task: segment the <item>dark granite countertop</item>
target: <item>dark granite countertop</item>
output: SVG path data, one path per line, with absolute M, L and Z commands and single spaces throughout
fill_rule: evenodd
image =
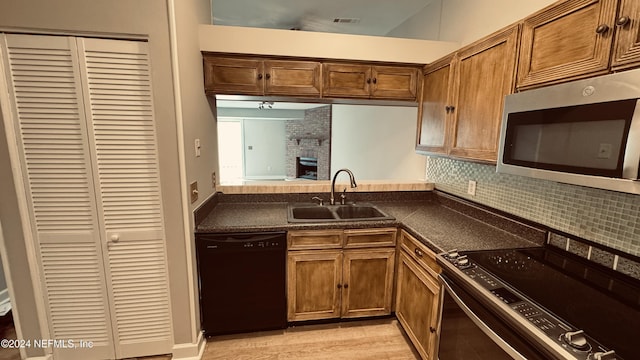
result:
M 266 196 L 246 197 L 223 194 L 209 210 L 205 216 L 201 215 L 196 228 L 197 233 L 251 232 L 258 231 L 280 231 L 310 229 L 381 227 L 397 226 L 404 229 L 424 243 L 436 253 L 453 249 L 464 250 L 483 250 L 540 246 L 544 242 L 546 231 L 524 224 L 471 203 L 443 194 L 429 193 L 427 194 L 401 194 L 395 197 L 388 194 L 382 195 L 359 195 L 362 199 L 372 203 L 380 209 L 395 218 L 395 220 L 334 222 L 326 223 L 288 223 L 287 218 L 287 207 L 289 202 L 300 202 L 298 198 L 290 196 Z

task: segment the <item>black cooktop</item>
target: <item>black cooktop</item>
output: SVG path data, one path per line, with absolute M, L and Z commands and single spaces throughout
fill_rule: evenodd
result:
M 584 331 L 607 348 L 615 350 L 616 354 L 624 359 L 637 359 L 638 349 L 638 332 L 640 328 L 640 281 L 599 266 L 572 254 L 549 248 L 542 248 L 464 252 L 470 259 L 549 311 L 573 326 Z

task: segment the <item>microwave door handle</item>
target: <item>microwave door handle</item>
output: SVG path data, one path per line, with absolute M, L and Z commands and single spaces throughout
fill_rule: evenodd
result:
M 448 284 L 448 280 L 441 275 L 438 276 L 444 290 L 447 291 L 452 298 L 464 313 L 490 338 L 501 348 L 516 360 L 526 360 L 528 359 L 517 351 L 506 342 L 487 325 L 463 302 L 452 287 Z

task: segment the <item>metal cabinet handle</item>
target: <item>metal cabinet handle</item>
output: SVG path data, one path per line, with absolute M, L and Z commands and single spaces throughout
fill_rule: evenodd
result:
M 414 251 L 415 253 L 418 257 L 422 257 L 424 254 L 420 249 L 416 248 L 415 249 Z
M 340 289 L 342 288 L 342 284 L 337 284 L 337 288 Z
M 620 16 L 616 21 L 616 25 L 622 27 L 628 24 L 631 20 L 629 16 Z
M 429 327 L 429 329 L 431 333 L 435 333 L 436 331 L 436 329 L 432 327 Z
M 257 80 L 262 80 L 263 78 L 263 74 L 259 73 L 261 74 L 258 74 L 257 78 L 259 79 Z
M 119 241 L 120 240 L 119 235 L 120 234 L 112 234 L 110 238 L 111 242 L 114 242 L 115 243 Z
M 367 80 L 367 84 L 371 84 L 372 81 L 371 78 L 368 78 Z
M 348 288 L 348 284 L 344 284 L 344 288 L 347 289 Z
M 271 77 L 271 76 L 268 72 L 266 75 L 265 73 L 265 77 L 268 81 Z
M 446 113 L 450 113 L 454 111 L 455 107 L 453 106 L 446 106 L 445 109 Z
M 377 78 L 373 78 L 373 84 L 377 84 Z
M 609 29 L 609 26 L 605 24 L 600 24 L 596 29 L 596 33 L 598 34 L 602 34 L 606 33 Z

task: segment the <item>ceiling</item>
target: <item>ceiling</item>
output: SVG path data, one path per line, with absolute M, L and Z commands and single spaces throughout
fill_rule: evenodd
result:
M 377 36 L 385 36 L 392 30 L 435 0 L 211 0 L 212 8 L 212 20 L 214 25 L 220 25 L 283 29 L 293 29 L 307 31 L 325 32 Z

